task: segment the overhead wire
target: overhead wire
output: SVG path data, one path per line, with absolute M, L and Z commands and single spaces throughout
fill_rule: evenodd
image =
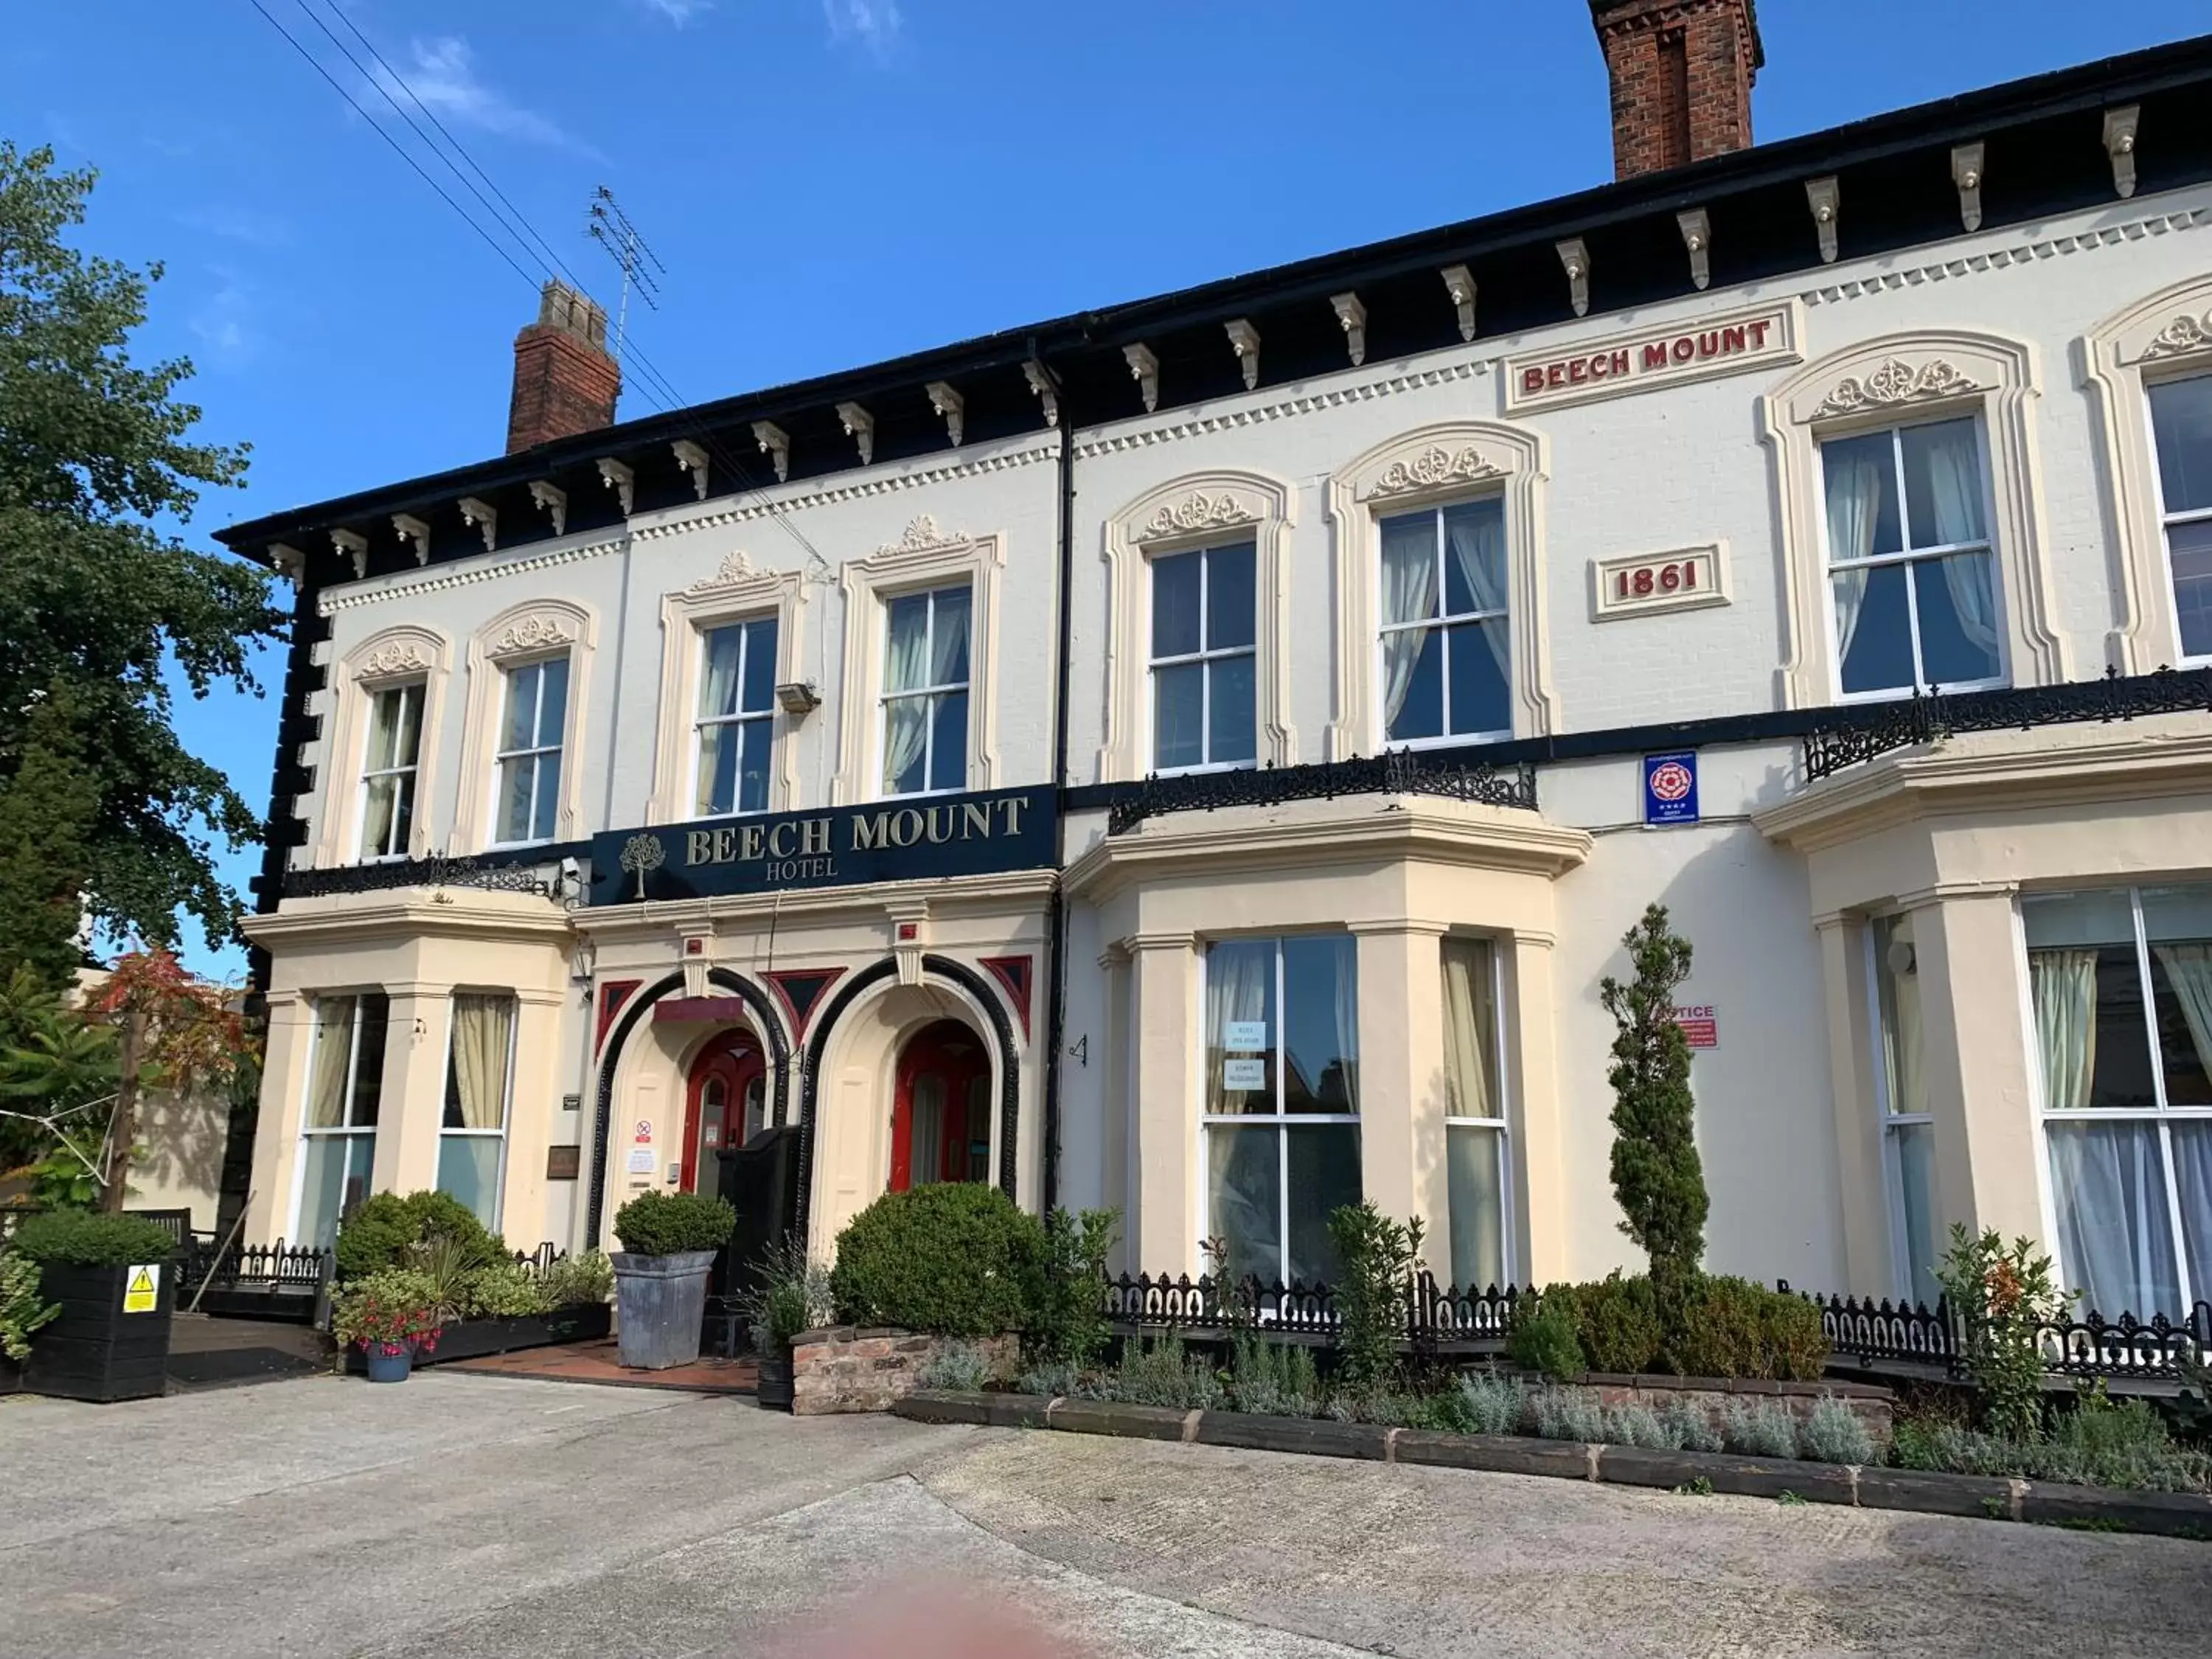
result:
M 356 72 L 376 87 L 380 95 L 529 258 L 543 252 L 547 267 L 589 299 L 589 289 L 569 268 L 550 243 L 424 100 L 341 9 L 324 0 L 382 70 L 382 77 L 372 73 L 303 0 L 295 0 Z M 535 289 L 541 284 L 483 224 L 436 179 L 385 125 L 375 118 L 331 71 L 258 0 L 248 3 L 431 189 L 526 283 Z M 635 343 L 624 342 L 621 359 L 635 371 L 642 390 L 718 463 L 739 487 L 739 493 L 756 493 L 764 486 L 715 434 L 690 414 L 687 401 L 665 373 Z M 501 204 L 495 208 L 392 95 L 392 88 L 398 87 Z M 830 568 L 818 550 L 780 508 L 770 506 L 767 514 L 791 537 L 820 572 Z

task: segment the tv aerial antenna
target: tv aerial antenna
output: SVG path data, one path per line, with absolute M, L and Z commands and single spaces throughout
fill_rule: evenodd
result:
M 658 310 L 658 277 L 667 275 L 666 267 L 629 217 L 609 187 L 599 185 L 588 208 L 587 234 L 602 246 L 621 270 L 622 283 L 616 322 L 615 356 L 622 359 L 626 336 L 628 307 L 633 294 L 649 308 Z

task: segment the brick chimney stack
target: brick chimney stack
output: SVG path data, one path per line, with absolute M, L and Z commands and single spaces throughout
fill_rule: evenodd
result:
M 1623 179 L 1750 147 L 1752 141 L 1750 92 L 1765 58 L 1755 15 L 1755 0 L 1590 0 L 1593 19 L 1609 70 L 1617 178 Z
M 561 281 L 545 283 L 538 319 L 516 336 L 507 450 L 510 454 L 540 443 L 611 425 L 621 386 L 620 367 L 606 349 L 606 317 L 603 308 Z

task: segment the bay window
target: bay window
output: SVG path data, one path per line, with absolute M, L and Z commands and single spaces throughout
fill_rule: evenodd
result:
M 1504 501 L 1491 498 L 1381 518 L 1381 677 L 1386 740 L 1392 744 L 1510 736 L 1510 641 Z
M 695 811 L 700 817 L 765 811 L 768 803 L 777 651 L 777 618 L 772 615 L 706 629 L 702 639 L 703 659 L 696 721 Z
M 360 856 L 367 860 L 408 856 L 416 808 L 425 684 L 419 680 L 383 686 L 374 691 L 363 779 L 363 811 Z
M 957 791 L 966 787 L 969 725 L 970 589 L 965 585 L 894 597 L 888 603 L 881 730 L 882 790 L 887 796 Z
M 1234 1276 L 1310 1284 L 1334 1278 L 1337 1261 L 1326 1223 L 1333 1210 L 1361 1200 L 1356 952 L 1349 935 L 1224 940 L 1210 946 L 1205 962 L 1205 1093 L 1200 1134 L 1208 1235 L 1226 1243 L 1228 1271 Z
M 1876 918 L 1867 931 L 1877 1013 L 1875 1078 L 1883 1139 L 1882 1155 L 1890 1218 L 1891 1252 L 1897 1291 L 1905 1301 L 1933 1306 L 1942 1292 L 1934 1276 L 1942 1244 L 1937 1229 L 1935 1130 L 1929 1110 L 1923 1050 L 1922 1004 L 1913 919 L 1910 914 Z
M 488 1228 L 497 1231 L 507 1114 L 514 1023 L 514 999 L 501 994 L 458 993 L 453 998 L 437 1166 L 437 1188 L 465 1204 Z
M 557 819 L 568 687 L 569 659 L 562 655 L 513 666 L 505 672 L 506 708 L 495 761 L 499 842 L 511 844 L 553 840 Z
M 1157 556 L 1151 560 L 1152 599 L 1151 673 L 1154 722 L 1153 767 L 1158 772 L 1250 765 L 1256 755 L 1255 544 L 1245 544 Z
M 2185 1317 L 2195 1302 L 2212 1296 L 2212 884 L 2110 890 L 2029 897 L 2022 902 L 2044 1129 L 2063 1282 L 2084 1292 L 2083 1307 L 2106 1316 Z
M 381 992 L 314 997 L 307 1109 L 302 1127 L 301 1174 L 295 1241 L 319 1248 L 330 1245 L 341 1223 L 370 1191 L 389 1016 L 388 997 Z
M 1462 1292 L 1491 1289 L 1510 1284 L 1510 1182 L 1496 950 L 1489 940 L 1448 938 L 1442 942 L 1444 1081 L 1446 1089 L 1445 1150 L 1449 1211 L 1451 1284 Z
M 2212 375 L 2202 375 L 2153 385 L 2148 390 L 2154 433 L 2168 577 L 2172 586 L 2181 655 L 2189 660 L 2212 658 Z
M 1840 693 L 1846 697 L 1990 686 L 2002 683 L 2001 629 L 1980 428 L 1976 419 L 1964 418 L 1893 428 L 1825 441 L 1819 447 L 1825 493 L 1831 612 Z

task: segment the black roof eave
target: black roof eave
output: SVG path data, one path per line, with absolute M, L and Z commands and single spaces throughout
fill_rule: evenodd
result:
M 1031 356 L 1085 348 L 1115 349 L 1164 330 L 1228 320 L 1264 302 L 1273 307 L 1436 265 L 1471 260 L 1885 159 L 1911 150 L 1986 137 L 2008 125 L 2123 104 L 2212 76 L 2212 34 L 2015 81 L 1539 203 L 1114 306 L 1046 320 L 862 367 L 617 423 L 516 453 L 247 520 L 215 532 L 217 541 L 250 557 L 265 561 L 267 544 L 545 477 L 549 471 L 797 409 L 866 398 L 888 389 L 1011 367 Z

